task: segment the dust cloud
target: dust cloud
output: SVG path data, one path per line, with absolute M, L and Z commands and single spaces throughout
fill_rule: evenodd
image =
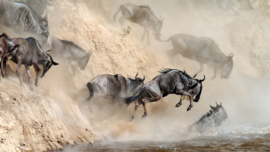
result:
M 89 5 L 97 1 L 81 1 L 56 1 L 48 9 L 50 32 L 52 36 L 74 42 L 86 50 L 92 50 L 90 61 L 84 71 L 77 71 L 77 75 L 71 75 L 66 62 L 59 59 L 54 59 L 61 65 L 53 67 L 40 81 L 40 85 L 34 92 L 45 98 L 51 100 L 50 104 L 53 113 L 70 124 L 90 128 L 97 137 L 97 139 L 119 141 L 167 141 L 184 140 L 196 138 L 199 134 L 187 132 L 187 127 L 196 121 L 210 109 L 209 105 L 214 105 L 216 101 L 224 106 L 229 117 L 220 127 L 206 131 L 203 135 L 215 136 L 220 134 L 233 133 L 266 133 L 270 131 L 269 112 L 270 105 L 268 101 L 270 97 L 269 76 L 270 56 L 268 52 L 270 45 L 266 42 L 269 38 L 264 35 L 270 31 L 269 24 L 270 20 L 268 16 L 263 14 L 259 4 L 254 2 L 255 10 L 238 10 L 241 15 L 235 16 L 233 12 L 213 11 L 211 5 L 207 2 L 197 5 L 186 0 L 139 0 L 135 1 L 127 0 L 103 0 L 100 9 Z M 188 101 L 184 101 L 182 107 L 174 108 L 180 99 L 179 95 L 171 95 L 155 103 L 147 103 L 149 113 L 146 118 L 141 118 L 143 111 L 142 105 L 138 108 L 134 120 L 130 121 L 131 115 L 134 109 L 134 103 L 127 107 L 122 103 L 101 98 L 95 98 L 90 104 L 83 101 L 90 95 L 85 84 L 99 74 L 121 74 L 126 77 L 134 77 L 138 71 L 140 75 L 146 75 L 146 83 L 156 76 L 161 68 L 175 68 L 182 70 L 193 76 L 199 69 L 199 63 L 185 58 L 179 55 L 172 59 L 167 58 L 166 51 L 172 49 L 171 43 L 157 42 L 151 33 L 151 46 L 148 46 L 146 40 L 142 43 L 140 40 L 143 33 L 143 28 L 126 20 L 123 27 L 132 26 L 132 33 L 124 38 L 121 34 L 123 30 L 118 23 L 113 22 L 112 17 L 120 5 L 127 2 L 142 5 L 149 5 L 157 17 L 164 18 L 163 26 L 160 38 L 164 40 L 175 34 L 184 33 L 200 37 L 208 37 L 214 40 L 219 46 L 222 52 L 226 55 L 233 53 L 234 68 L 229 79 L 220 79 L 218 74 L 217 79 L 210 81 L 214 71 L 209 67 L 205 66 L 205 70 L 196 77 L 201 78 L 206 74 L 206 80 L 203 84 L 204 88 L 199 102 L 194 104 L 192 110 L 187 112 Z M 14 70 L 16 66 L 11 64 L 8 79 L 18 83 Z M 25 78 L 25 86 L 28 88 L 26 74 L 22 72 Z M 32 77 L 36 74 L 32 70 Z M 92 112 L 88 111 L 91 105 Z M 169 60 L 174 60 L 172 65 Z M 5 31 L 2 27 L 0 32 Z M 75 133 L 77 129 L 72 129 Z

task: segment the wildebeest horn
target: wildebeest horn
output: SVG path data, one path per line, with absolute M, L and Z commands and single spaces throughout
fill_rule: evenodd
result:
M 91 50 L 86 53 L 88 54 L 92 54 Z
M 194 78 L 198 75 L 196 73 L 193 78 Z
M 234 53 L 231 53 L 229 56 L 231 59 L 234 55 Z
M 219 106 L 217 102 L 216 103 L 217 108 Z
M 214 107 L 210 105 L 210 108 L 214 110 L 215 110 L 215 107 Z
M 205 76 L 204 74 L 204 78 L 198 81 L 203 82 L 205 80 Z
M 220 107 L 222 107 L 222 102 L 220 102 Z
M 135 75 L 135 79 L 137 79 L 138 73 Z
M 142 80 L 143 82 L 145 79 L 145 74 L 144 77 Z
M 51 51 L 52 50 L 47 50 L 46 54 L 47 53 Z

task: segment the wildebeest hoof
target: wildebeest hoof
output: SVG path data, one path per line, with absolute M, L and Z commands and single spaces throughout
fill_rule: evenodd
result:
M 143 118 L 147 116 L 147 113 L 143 113 L 145 114 L 141 117 Z
M 187 111 L 191 110 L 191 109 L 190 105 L 187 109 Z
M 134 116 L 132 116 L 130 121 L 132 121 L 134 118 Z
M 177 105 L 176 103 L 176 107 L 180 107 L 181 105 L 179 102 Z
M 35 86 L 38 87 L 38 83 L 36 82 L 35 81 Z

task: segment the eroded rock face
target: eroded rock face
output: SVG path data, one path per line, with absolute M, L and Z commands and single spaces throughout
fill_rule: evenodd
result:
M 40 95 L 29 90 L 24 90 L 17 84 L 9 80 L 3 80 L 0 86 L 0 151 L 44 151 L 56 149 L 61 149 L 62 145 L 78 143 L 82 142 L 87 143 L 92 143 L 95 137 L 91 130 L 85 124 L 85 126 L 69 122 L 63 117 L 61 115 L 55 114 L 52 104 L 53 101 L 44 96 Z M 76 129 L 76 133 L 72 131 Z
M 201 133 L 209 129 L 218 127 L 219 126 L 228 118 L 227 114 L 221 103 L 220 105 L 216 104 L 216 107 L 214 107 L 210 105 L 211 109 L 210 111 L 205 114 L 195 123 L 189 127 L 189 131 L 197 132 Z

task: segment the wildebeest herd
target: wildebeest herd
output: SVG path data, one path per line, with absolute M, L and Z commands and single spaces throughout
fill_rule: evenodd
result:
M 176 54 L 180 54 L 184 57 L 199 62 L 201 69 L 192 77 L 184 71 L 173 69 L 164 69 L 160 71 L 160 75 L 157 76 L 150 81 L 144 84 L 145 77 L 140 79 L 137 73 L 134 79 L 125 77 L 119 74 L 113 75 L 107 74 L 99 75 L 94 78 L 86 85 L 90 92 L 90 96 L 86 101 L 90 102 L 94 96 L 101 96 L 108 97 L 112 100 L 122 101 L 128 105 L 135 101 L 135 107 L 132 119 L 139 105 L 143 105 L 144 111 L 143 118 L 147 115 L 146 103 L 157 101 L 170 94 L 181 95 L 180 100 L 176 105 L 178 108 L 182 103 L 182 99 L 188 99 L 190 102 L 187 112 L 193 107 L 193 101 L 198 102 L 202 93 L 203 83 L 205 76 L 201 79 L 196 79 L 196 75 L 203 71 L 203 65 L 206 64 L 214 68 L 214 74 L 212 79 L 216 78 L 216 72 L 220 69 L 221 78 L 229 78 L 233 67 L 233 54 L 226 56 L 220 51 L 219 47 L 212 39 L 203 37 L 197 37 L 185 34 L 177 34 L 164 41 L 160 39 L 163 22 L 164 19 L 158 19 L 149 6 L 139 6 L 129 3 L 121 5 L 113 17 L 115 21 L 120 10 L 123 13 L 119 21 L 122 27 L 125 18 L 144 27 L 144 33 L 142 39 L 147 35 L 149 45 L 150 45 L 149 34 L 149 29 L 153 30 L 156 40 L 164 42 L 171 41 L 174 48 L 166 52 L 169 58 L 173 58 Z M 69 41 L 57 39 L 49 34 L 49 24 L 47 16 L 41 17 L 46 7 L 52 5 L 50 0 L 39 1 L 35 0 L 20 0 L 14 1 L 0 0 L 0 24 L 10 28 L 17 33 L 31 33 L 35 36 L 26 38 L 10 38 L 7 34 L 3 33 L 0 37 L 0 79 L 6 75 L 6 63 L 10 60 L 17 64 L 17 68 L 16 72 L 21 85 L 23 85 L 20 75 L 20 68 L 23 64 L 27 72 L 30 90 L 33 90 L 29 66 L 33 65 L 36 73 L 35 85 L 37 88 L 40 75 L 43 77 L 53 65 L 59 65 L 52 58 L 64 58 L 68 63 L 75 62 L 81 70 L 85 69 L 90 59 L 91 51 L 87 52 L 83 49 L 74 43 Z M 45 52 L 42 48 L 46 42 L 52 48 Z M 210 114 L 216 114 L 222 106 L 217 105 Z M 208 115 L 203 116 L 208 118 Z

